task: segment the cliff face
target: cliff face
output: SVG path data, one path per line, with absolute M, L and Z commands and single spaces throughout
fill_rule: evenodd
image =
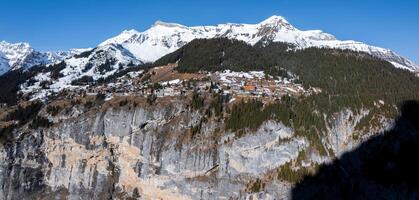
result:
M 205 120 L 202 113 L 191 109 L 183 100 L 173 99 L 165 103 L 161 102 L 152 106 L 145 105 L 134 107 L 111 107 L 91 110 L 82 114 L 74 107 L 71 114 L 54 116 L 55 123 L 52 127 L 33 130 L 21 128 L 14 140 L 4 143 L 0 148 L 0 199 L 163 199 L 227 199 L 231 197 L 242 199 L 270 199 L 287 198 L 292 185 L 274 177 L 274 172 L 286 163 L 297 161 L 301 152 L 309 152 L 302 165 L 308 166 L 327 161 L 330 157 L 321 156 L 312 150 L 306 138 L 294 135 L 294 129 L 284 126 L 281 122 L 265 121 L 259 129 L 238 137 L 233 133 L 225 130 L 223 120 L 211 118 Z M 343 111 L 331 122 L 324 145 L 330 147 L 337 156 L 342 151 L 341 147 L 353 142 L 349 136 L 357 122 L 365 113 L 357 115 L 349 111 Z M 255 185 L 255 180 L 263 182 L 262 186 Z M 200 123 L 199 131 L 191 131 Z

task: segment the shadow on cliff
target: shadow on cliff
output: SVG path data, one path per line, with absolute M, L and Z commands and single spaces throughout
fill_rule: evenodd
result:
M 394 127 L 391 129 L 362 143 L 358 148 L 344 154 L 339 158 L 328 164 L 321 166 L 316 174 L 304 177 L 292 190 L 292 199 L 296 200 L 305 199 L 419 199 L 419 101 L 407 101 L 402 104 L 400 116 L 396 119 Z

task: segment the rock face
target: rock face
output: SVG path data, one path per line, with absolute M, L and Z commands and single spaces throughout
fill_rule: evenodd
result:
M 301 152 L 309 150 L 309 143 L 305 138 L 296 136 L 293 130 L 279 122 L 265 121 L 258 130 L 237 138 L 234 134 L 223 130 L 224 123 L 213 119 L 204 120 L 202 114 L 189 108 L 182 100 L 172 99 L 153 106 L 126 107 L 93 109 L 80 115 L 76 107 L 68 116 L 54 116 L 55 125 L 47 129 L 26 130 L 22 128 L 15 140 L 4 143 L 0 148 L 0 199 L 10 200 L 15 199 L 167 199 L 227 199 L 231 198 L 246 199 L 270 199 L 289 198 L 291 184 L 275 179 L 266 179 L 269 173 L 288 162 L 295 161 Z M 351 126 L 345 127 L 340 124 L 356 123 L 356 119 L 351 121 L 345 117 L 349 112 L 345 111 L 340 119 L 331 125 L 331 135 L 339 135 L 351 130 Z M 250 191 L 246 189 L 254 179 L 269 180 L 262 189 Z M 314 163 L 328 160 L 315 153 L 307 161 Z M 191 128 L 201 123 L 200 131 L 193 133 Z M 342 137 L 336 142 L 347 143 L 348 137 Z
M 328 128 L 328 135 L 327 139 L 329 146 L 338 157 L 343 153 L 347 151 L 352 149 L 354 147 L 358 144 L 351 139 L 355 131 L 355 127 L 360 121 L 364 116 L 368 115 L 368 111 L 364 110 L 357 114 L 356 114 L 350 110 L 345 110 L 335 115 L 330 122 L 332 124 Z

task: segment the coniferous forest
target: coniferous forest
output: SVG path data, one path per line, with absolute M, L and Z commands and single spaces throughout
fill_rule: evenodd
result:
M 321 144 L 321 133 L 326 131 L 327 120 L 323 116 L 330 116 L 334 113 L 347 109 L 358 111 L 365 109 L 371 110 L 369 114 L 356 128 L 361 129 L 372 124 L 371 117 L 377 114 L 392 118 L 396 117 L 398 107 L 403 101 L 419 99 L 419 79 L 411 72 L 396 68 L 390 63 L 363 53 L 346 50 L 315 48 L 310 48 L 302 50 L 297 50 L 291 45 L 283 43 L 268 43 L 260 42 L 253 46 L 240 41 L 220 38 L 216 39 L 201 39 L 195 40 L 171 54 L 165 56 L 156 62 L 155 66 L 178 62 L 177 71 L 186 72 L 231 70 L 236 71 L 262 71 L 275 76 L 288 76 L 288 71 L 298 76 L 298 80 L 306 87 L 312 87 L 321 88 L 322 93 L 298 99 L 286 96 L 280 101 L 265 106 L 260 102 L 256 100 L 248 102 L 240 102 L 231 109 L 229 117 L 226 121 L 226 128 L 234 131 L 240 136 L 248 130 L 256 130 L 266 119 L 276 119 L 295 129 L 296 133 L 306 137 L 321 153 L 326 154 L 326 150 Z M 384 105 L 378 108 L 374 105 L 379 101 L 384 101 Z

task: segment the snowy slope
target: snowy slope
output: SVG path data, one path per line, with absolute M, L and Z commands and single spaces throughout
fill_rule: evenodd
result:
M 101 78 L 105 78 L 119 71 L 143 63 L 138 60 L 126 49 L 119 45 L 109 44 L 110 45 L 105 45 L 76 54 L 63 60 L 63 62 L 57 65 L 63 65 L 63 68 L 59 70 L 60 76 L 54 77 L 50 71 L 41 72 L 34 77 L 33 80 L 29 80 L 24 84 L 21 85 L 21 91 L 24 93 L 33 93 L 32 98 L 37 99 L 43 98 L 67 88 L 78 88 L 72 84 L 72 82 L 85 76 L 91 77 L 93 80 L 97 80 Z M 41 88 L 41 83 L 46 81 L 48 82 L 48 88 Z M 47 65 L 47 68 L 53 68 L 57 64 Z
M 36 65 L 54 63 L 62 60 L 68 57 L 79 53 L 86 49 L 73 49 L 69 51 L 53 52 L 40 52 L 35 50 L 27 43 L 18 43 L 12 44 L 4 41 L 0 41 L 0 76 L 10 70 L 15 70 L 21 68 L 29 68 Z
M 62 71 L 65 77 L 64 78 L 69 80 L 73 80 L 78 77 L 85 76 L 90 76 L 96 80 L 102 77 L 106 77 L 114 73 L 122 68 L 126 68 L 129 65 L 135 65 L 142 64 L 130 52 L 119 45 L 110 44 L 98 47 L 89 51 L 85 51 L 85 55 L 81 54 L 69 58 L 65 60 L 66 65 L 67 67 Z M 66 77 L 68 76 L 74 77 L 75 78 Z M 65 83 L 69 83 L 68 81 Z
M 212 26 L 201 26 L 189 27 L 178 24 L 157 21 L 151 28 L 143 32 L 139 32 L 135 30 L 124 31 L 119 35 L 103 42 L 99 46 L 114 44 L 118 44 L 129 50 L 136 58 L 144 62 L 152 62 L 163 56 L 176 50 L 194 39 L 201 38 L 210 38 L 223 37 L 241 40 L 253 45 L 263 39 L 273 42 L 285 42 L 294 44 L 298 48 L 319 47 L 330 48 L 347 49 L 364 52 L 384 59 L 393 63 L 396 67 L 400 67 L 411 70 L 417 70 L 419 67 L 414 63 L 398 55 L 390 50 L 378 47 L 371 46 L 360 42 L 352 41 L 341 41 L 336 39 L 333 35 L 317 30 L 302 31 L 294 27 L 285 19 L 279 16 L 273 16 L 257 24 L 235 24 L 231 23 Z

